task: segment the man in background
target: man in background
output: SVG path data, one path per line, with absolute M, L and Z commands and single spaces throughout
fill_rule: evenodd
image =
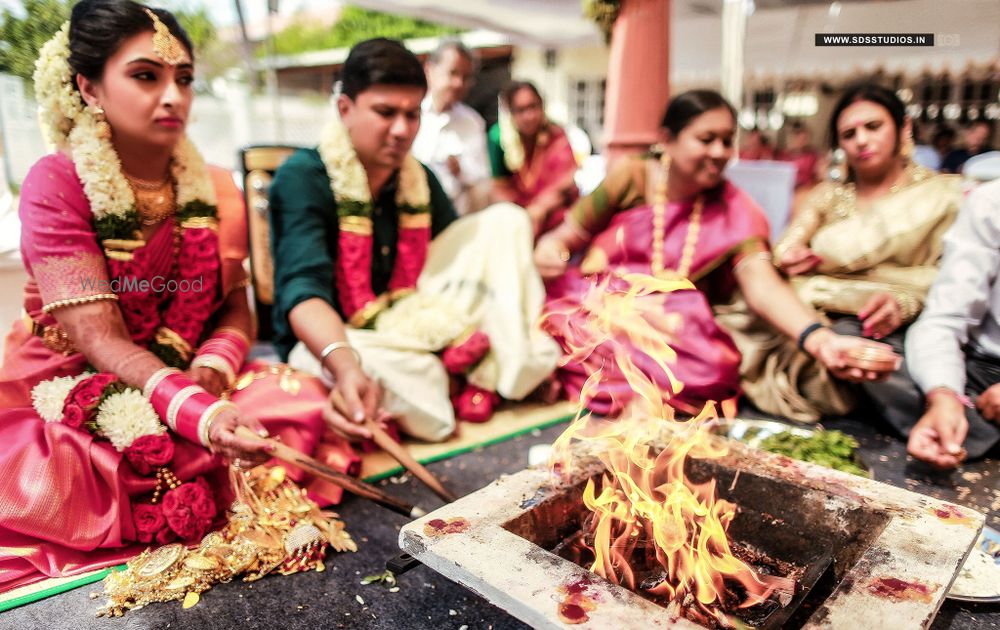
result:
M 489 163 L 487 154 L 485 121 L 477 112 L 462 102 L 473 84 L 478 62 L 472 51 L 457 40 L 445 40 L 428 58 L 424 66 L 429 90 L 422 104 L 421 126 L 412 148 L 412 154 L 434 172 L 460 216 L 480 209 L 486 205 L 490 179 Z
M 954 150 L 945 157 L 941 165 L 941 171 L 945 173 L 961 173 L 965 162 L 972 157 L 991 150 L 989 143 L 992 133 L 992 127 L 989 121 L 980 120 L 970 124 L 965 132 L 965 147 Z

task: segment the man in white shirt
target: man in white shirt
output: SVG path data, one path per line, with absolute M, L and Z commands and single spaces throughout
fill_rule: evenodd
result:
M 969 195 L 955 223 L 945 237 L 945 251 L 939 274 L 929 294 L 925 308 L 917 322 L 911 326 L 906 339 L 906 363 L 912 378 L 926 396 L 926 409 L 909 434 L 908 451 L 912 456 L 941 468 L 955 468 L 967 453 L 971 457 L 983 456 L 1000 442 L 1000 288 L 997 281 L 1000 270 L 1000 179 L 976 189 Z M 919 411 L 919 395 L 914 391 L 914 400 L 904 402 L 901 408 L 913 406 Z
M 460 215 L 481 209 L 485 204 L 485 194 L 490 182 L 489 164 L 486 146 L 485 122 L 479 114 L 462 102 L 474 82 L 477 60 L 469 49 L 458 40 L 446 40 L 426 59 L 425 68 L 428 84 L 428 93 L 422 104 L 421 125 L 412 148 L 413 155 L 432 170 Z

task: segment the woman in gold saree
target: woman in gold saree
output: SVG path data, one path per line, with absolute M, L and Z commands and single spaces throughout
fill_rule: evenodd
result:
M 903 104 L 892 91 L 875 85 L 859 85 L 848 89 L 838 102 L 829 121 L 832 147 L 846 156 L 845 178 L 818 186 L 774 249 L 775 265 L 789 277 L 800 298 L 826 316 L 838 333 L 869 337 L 890 344 L 900 354 L 906 328 L 919 315 L 942 253 L 942 236 L 953 221 L 961 198 L 957 177 L 936 174 L 910 161 L 912 142 Z M 815 361 L 755 318 L 737 301 L 719 310 L 722 322 L 730 330 L 743 355 L 740 380 L 749 399 L 762 411 L 804 422 L 815 422 L 822 416 L 845 414 L 854 407 L 855 393 Z M 884 382 L 862 385 L 879 407 L 887 407 L 897 380 L 909 381 L 904 368 Z

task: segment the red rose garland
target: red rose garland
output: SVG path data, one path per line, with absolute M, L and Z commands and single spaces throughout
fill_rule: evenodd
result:
M 106 438 L 119 450 L 137 473 L 146 476 L 156 473 L 158 486 L 152 503 L 136 503 L 131 511 L 139 542 L 167 543 L 179 538 L 187 542 L 199 540 L 209 531 L 217 511 L 212 491 L 202 477 L 187 483 L 179 483 L 168 468 L 174 457 L 175 447 L 170 433 L 164 430 L 151 406 L 147 416 L 139 418 L 132 414 L 124 414 L 119 410 L 113 410 L 105 403 L 117 395 L 128 396 L 134 394 L 145 404 L 149 404 L 137 391 L 129 388 L 111 373 L 99 373 L 79 380 L 65 397 L 60 421 L 66 425 L 88 431 L 98 438 Z M 163 483 L 173 486 L 164 493 L 160 504 L 155 503 Z M 134 437 L 134 433 L 142 430 L 153 431 Z

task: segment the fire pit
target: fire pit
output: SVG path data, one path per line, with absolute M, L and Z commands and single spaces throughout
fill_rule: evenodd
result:
M 684 332 L 684 318 L 661 312 L 660 295 L 689 286 L 686 281 L 630 274 L 593 286 L 582 304 L 566 304 L 551 315 L 571 322 L 562 341 L 572 349 L 563 361 L 582 362 L 591 372 L 579 395 L 583 405 L 594 397 L 602 382 L 624 380 L 628 387 L 611 388 L 612 407 L 622 411 L 616 421 L 593 418 L 583 410 L 555 443 L 551 469 L 530 469 L 500 480 L 401 529 L 400 544 L 404 551 L 537 628 L 584 624 L 593 628 L 804 627 L 925 627 L 929 625 L 983 525 L 983 515 L 870 480 L 731 444 L 709 432 L 717 416 L 709 403 L 695 419 L 678 421 L 670 401 L 683 387 L 670 368 L 680 359 L 669 343 Z
M 733 611 L 733 618 L 753 627 L 928 627 L 982 527 L 985 518 L 976 512 L 877 482 L 729 443 L 727 455 L 709 459 L 687 458 L 685 475 L 696 483 L 714 479 L 717 496 L 738 506 L 727 533 L 736 555 L 758 569 L 762 567 L 752 556 L 764 557 L 764 563 L 791 573 L 797 588 L 778 602 Z M 435 570 L 478 593 L 533 627 L 556 628 L 577 624 L 595 628 L 701 628 L 676 608 L 663 605 L 603 578 L 575 563 L 574 541 L 589 513 L 582 499 L 584 485 L 606 472 L 591 443 L 574 443 L 576 465 L 555 485 L 547 468 L 528 469 L 500 480 L 401 529 L 400 548 Z

